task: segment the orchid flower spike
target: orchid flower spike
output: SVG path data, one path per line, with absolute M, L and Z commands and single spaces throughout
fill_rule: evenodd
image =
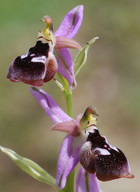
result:
M 67 79 L 70 89 L 74 85 L 76 85 L 76 82 L 74 73 L 73 62 L 70 54 L 67 48 L 82 49 L 79 43 L 73 40 L 74 37 L 77 33 L 82 23 L 83 17 L 83 9 L 84 9 L 83 5 L 79 5 L 66 14 L 62 22 L 54 34 L 53 31 L 53 26 L 51 18 L 49 16 L 45 16 L 41 19 L 45 24 L 46 26 L 44 30 L 40 30 L 38 34 L 38 38 L 35 46 L 30 48 L 25 55 L 19 56 L 14 60 L 10 66 L 7 77 L 14 82 L 23 82 L 35 86 L 42 86 L 53 78 L 57 71 L 63 76 Z M 55 57 L 54 53 L 54 49 L 58 50 Z
M 83 168 L 79 175 L 76 182 L 82 186 L 82 182 L 86 180 L 85 178 L 85 174 L 87 171 L 90 182 L 89 185 L 92 189 L 93 185 L 91 184 L 95 182 L 96 190 L 94 191 L 99 192 L 100 190 L 97 181 L 96 177 L 102 181 L 108 181 L 113 179 L 124 178 L 132 178 L 135 176 L 131 174 L 130 167 L 128 161 L 123 152 L 119 149 L 109 144 L 106 138 L 100 135 L 99 131 L 96 126 L 97 120 L 97 116 L 98 114 L 96 108 L 89 106 L 82 115 L 78 116 L 77 121 L 68 116 L 55 102 L 49 95 L 42 90 L 38 88 L 30 88 L 31 93 L 45 110 L 47 114 L 52 120 L 56 124 L 50 129 L 53 130 L 62 131 L 68 133 L 64 139 L 61 148 L 59 156 L 57 169 L 56 180 L 56 184 L 58 188 L 64 188 L 67 180 L 67 177 L 76 165 L 80 162 Z M 76 192 L 80 192 L 78 185 Z M 82 190 L 82 192 L 86 192 L 86 190 Z

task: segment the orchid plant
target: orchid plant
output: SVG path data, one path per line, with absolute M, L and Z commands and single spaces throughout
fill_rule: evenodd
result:
M 98 113 L 95 107 L 91 106 L 87 107 L 84 113 L 78 115 L 77 120 L 73 119 L 72 90 L 77 87 L 76 77 L 83 66 L 86 63 L 88 50 L 91 45 L 99 38 L 97 36 L 91 40 L 83 47 L 73 39 L 79 30 L 83 19 L 83 12 L 84 8 L 83 5 L 79 5 L 67 13 L 57 30 L 53 33 L 53 26 L 51 18 L 49 16 L 45 16 L 41 19 L 45 24 L 46 26 L 44 30 L 39 31 L 37 41 L 34 47 L 30 48 L 25 55 L 19 56 L 14 60 L 10 66 L 7 77 L 13 82 L 23 82 L 31 85 L 30 90 L 31 93 L 54 123 L 54 124 L 51 128 L 52 131 L 62 131 L 66 133 L 66 135 L 62 143 L 59 155 L 56 175 L 56 179 L 32 160 L 22 157 L 12 150 L 4 147 L 0 146 L 1 151 L 7 155 L 25 172 L 41 182 L 44 182 L 50 185 L 59 191 L 66 192 L 100 192 L 99 180 L 102 181 L 107 181 L 120 178 L 132 178 L 135 176 L 131 174 L 129 163 L 123 152 L 119 149 L 109 144 L 106 137 L 100 135 L 97 125 L 97 119 Z M 51 80 L 55 80 L 54 81 L 64 94 L 66 98 L 66 102 L 67 114 L 62 110 L 51 97 L 50 95 L 38 87 Z M 79 49 L 75 59 L 73 61 L 68 49 L 68 48 Z M 74 172 L 76 165 L 80 162 L 81 166 L 75 180 L 75 172 Z M 53 77 L 57 74 L 57 79 Z

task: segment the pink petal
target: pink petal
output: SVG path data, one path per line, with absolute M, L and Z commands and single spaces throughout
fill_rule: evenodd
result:
M 94 192 L 100 192 L 100 188 L 99 183 L 97 179 L 95 174 L 92 174 L 86 173 L 83 167 L 81 167 L 77 176 L 76 183 L 76 192 L 89 192 L 87 191 Z M 87 187 L 87 183 L 85 182 L 88 182 L 88 190 Z M 87 179 L 86 177 L 87 175 Z
M 32 95 L 36 98 L 39 103 L 44 109 L 47 114 L 52 120 L 52 121 L 56 123 L 65 121 L 69 121 L 73 119 L 65 113 L 55 102 L 48 94 L 41 89 L 34 87 L 32 87 L 31 89 L 30 87 L 30 91 Z
M 57 53 L 55 54 L 58 64 L 58 72 L 67 79 L 68 82 L 71 89 L 77 85 L 75 78 L 73 66 L 73 62 L 71 56 L 69 52 L 66 48 L 61 49 L 57 50 Z
M 82 5 L 80 5 L 76 7 L 66 14 L 66 15 L 62 21 L 60 25 L 56 31 L 55 34 L 56 38 L 58 36 L 62 36 L 73 39 L 74 37 L 77 33 L 78 32 L 80 27 L 82 23 L 83 17 L 84 6 Z
M 70 134 L 71 135 L 76 137 L 80 135 L 80 131 L 79 131 L 77 122 L 74 120 L 70 120 L 72 121 L 68 121 L 57 123 L 51 128 L 51 130 L 56 131 L 62 131 Z
M 62 144 L 59 156 L 57 170 L 56 179 L 56 183 L 57 187 L 62 188 L 60 189 L 64 188 L 66 183 L 67 177 L 69 174 L 77 164 L 79 161 L 79 155 L 82 143 L 80 145 L 77 141 L 77 144 L 75 144 L 79 137 L 77 138 L 70 135 L 67 135 L 64 139 Z
M 80 44 L 76 41 L 75 40 L 60 36 L 56 37 L 56 40 L 55 49 L 68 48 L 77 49 L 81 49 L 82 48 Z

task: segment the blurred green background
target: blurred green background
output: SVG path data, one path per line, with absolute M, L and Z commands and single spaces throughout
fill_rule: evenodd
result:
M 53 18 L 54 30 L 56 30 L 65 14 L 74 7 L 80 4 L 85 5 L 84 19 L 80 30 L 75 39 L 83 45 L 89 40 L 96 36 L 101 37 L 91 48 L 89 52 L 87 64 L 82 70 L 77 79 L 78 85 L 77 89 L 73 92 L 74 100 L 74 117 L 76 118 L 78 114 L 83 112 L 87 106 L 92 105 L 96 106 L 100 115 L 98 119 L 98 126 L 102 135 L 106 135 L 110 143 L 123 150 L 129 160 L 133 174 L 136 176 L 133 180 L 125 179 L 116 180 L 109 182 L 101 183 L 101 187 L 104 192 L 126 192 L 139 191 L 140 169 L 140 126 L 140 62 L 140 23 L 140 0 L 89 0 L 85 1 L 47 0 L 6 0 L 0 2 L 0 100 L 0 144 L 14 150 L 23 156 L 30 158 L 39 164 L 55 176 L 56 165 L 61 143 L 64 137 L 64 133 L 52 132 L 49 129 L 53 124 L 44 111 L 28 91 L 29 85 L 21 83 L 12 83 L 6 78 L 8 69 L 11 62 L 16 56 L 24 54 L 29 48 L 35 44 L 37 36 L 37 32 L 45 26 L 39 21 L 43 15 L 49 15 Z M 48 185 L 40 183 L 24 173 L 12 163 L 9 158 L 0 152 L 0 192 L 43 192 L 47 191 L 54 192 Z M 49 93 L 65 111 L 64 97 L 56 86 L 54 82 L 50 82 L 42 88 Z M 73 56 L 76 52 L 72 51 Z

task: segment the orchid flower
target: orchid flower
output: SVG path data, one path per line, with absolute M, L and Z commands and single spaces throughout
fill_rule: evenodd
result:
M 57 71 L 63 76 L 67 79 L 70 89 L 74 84 L 76 87 L 76 83 L 73 66 L 73 62 L 70 54 L 67 48 L 82 49 L 79 43 L 73 40 L 74 37 L 78 32 L 82 22 L 83 18 L 83 9 L 84 9 L 83 5 L 79 5 L 66 14 L 60 25 L 54 34 L 53 31 L 52 19 L 48 16 L 44 16 L 41 20 L 47 25 L 44 30 L 39 31 L 38 35 L 38 39 L 35 46 L 29 49 L 25 55 L 19 56 L 14 60 L 10 66 L 9 71 L 7 76 L 11 81 L 16 82 L 23 82 L 31 85 L 38 86 L 43 86 L 45 82 L 49 81 L 53 78 Z M 58 50 L 55 58 L 54 52 L 54 48 Z
M 85 176 L 88 175 L 89 187 L 95 189 L 92 191 L 98 192 L 100 191 L 98 182 L 97 178 L 102 181 L 108 181 L 113 179 L 122 178 L 132 178 L 135 176 L 130 173 L 130 167 L 126 157 L 123 152 L 119 149 L 109 144 L 104 136 L 101 136 L 96 126 L 97 116 L 98 114 L 96 109 L 92 107 L 88 107 L 85 111 L 83 115 L 78 116 L 77 121 L 68 116 L 55 102 L 49 95 L 42 90 L 33 86 L 30 90 L 31 93 L 45 110 L 47 114 L 52 120 L 56 124 L 50 129 L 53 130 L 62 131 L 68 133 L 65 137 L 62 144 L 60 151 L 58 162 L 56 178 L 56 184 L 58 188 L 64 188 L 69 174 L 80 161 L 83 168 L 81 168 L 76 181 L 76 192 L 87 192 L 86 187 L 86 181 Z

